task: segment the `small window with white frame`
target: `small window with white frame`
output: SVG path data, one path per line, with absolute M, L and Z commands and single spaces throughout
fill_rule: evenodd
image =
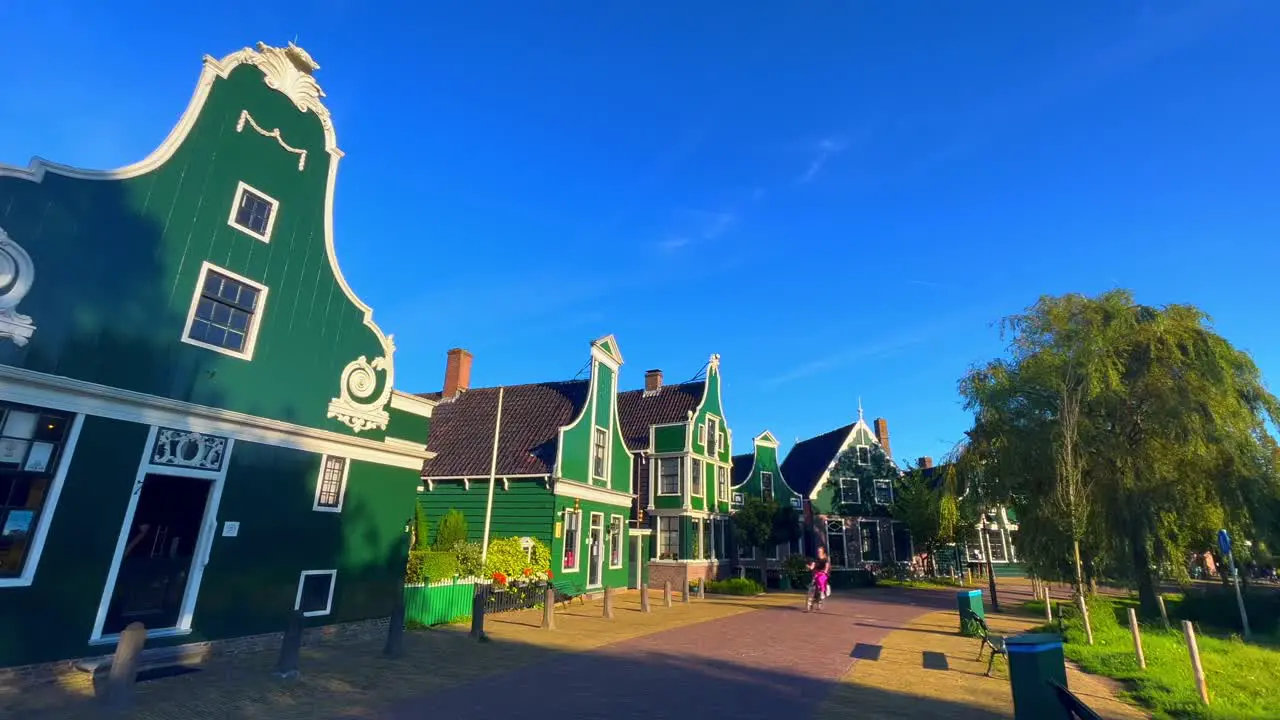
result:
M 682 457 L 665 457 L 659 459 L 657 464 L 658 470 L 658 495 L 682 495 L 683 463 Z
M 336 456 L 326 455 L 322 459 L 320 471 L 317 480 L 316 494 L 313 506 L 313 510 L 325 512 L 341 512 L 345 495 L 349 470 L 349 464 L 346 458 Z
M 869 446 L 863 445 L 856 446 L 856 460 L 858 465 L 870 465 L 870 450 Z
M 858 478 L 843 477 L 838 479 L 839 502 L 842 504 L 856 504 L 861 502 L 860 493 L 859 482 Z
M 230 226 L 245 233 L 258 240 L 269 243 L 279 207 L 278 201 L 241 181 L 237 188 L 228 221 Z
M 707 440 L 707 423 L 705 422 L 697 425 L 697 440 L 699 444 L 705 447 Z
M 573 572 L 578 570 L 579 561 L 580 526 L 583 512 L 570 509 L 566 509 L 564 515 L 564 534 L 562 550 L 562 572 Z
M 703 497 L 704 493 L 704 480 L 703 471 L 704 465 L 702 460 L 695 457 L 691 461 L 691 468 L 690 481 L 691 495 L 697 497 Z
M 329 570 L 314 570 L 302 571 L 297 588 L 294 611 L 301 611 L 304 617 L 314 617 L 328 615 L 332 612 L 332 607 L 337 569 Z
M 182 338 L 183 342 L 251 361 L 261 321 L 268 290 L 265 286 L 205 262 L 200 272 Z
M 610 568 L 614 569 L 622 567 L 623 563 L 623 517 L 619 515 L 612 515 L 610 519 L 609 534 L 609 560 Z
M 729 476 L 728 469 L 722 466 L 716 466 L 717 480 L 717 502 L 726 502 L 729 498 Z
M 706 437 L 704 445 L 706 451 L 706 455 L 714 459 L 718 457 L 719 443 L 719 419 L 708 416 L 706 422 Z
M 658 560 L 680 560 L 680 517 L 661 516 L 657 518 L 658 532 Z
M 607 448 L 608 434 L 605 428 L 595 427 L 593 437 L 593 455 L 592 470 L 593 478 L 598 479 L 605 479 L 607 471 Z
M 876 505 L 891 505 L 893 502 L 893 492 L 891 480 L 885 479 L 878 479 L 873 480 L 875 499 Z
M 774 496 L 773 476 L 772 472 L 765 471 L 761 473 L 761 495 L 763 500 L 768 501 L 772 500 Z

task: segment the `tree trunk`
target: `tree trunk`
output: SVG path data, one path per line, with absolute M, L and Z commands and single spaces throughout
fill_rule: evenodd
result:
M 767 591 L 768 565 L 768 556 L 766 551 L 766 547 L 761 547 L 759 551 L 761 575 L 761 586 Z
M 1094 645 L 1092 629 L 1084 589 L 1079 539 L 1073 539 L 1073 549 L 1075 573 L 1075 588 L 1077 601 L 1088 645 Z
M 1147 546 L 1145 533 L 1140 523 L 1131 521 L 1130 528 L 1130 546 L 1139 598 L 1140 606 L 1143 614 L 1148 617 L 1155 617 L 1159 611 L 1158 606 L 1156 582 L 1150 564 L 1150 554 Z

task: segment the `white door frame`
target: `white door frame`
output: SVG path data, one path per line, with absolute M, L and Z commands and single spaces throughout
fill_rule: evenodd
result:
M 590 577 L 593 567 L 588 567 L 588 581 L 586 587 L 589 589 L 602 587 L 603 583 L 603 572 L 605 564 L 604 547 L 604 512 L 591 512 L 589 516 L 589 527 L 587 535 L 587 549 L 586 558 L 589 563 L 594 563 L 594 568 L 598 582 L 591 584 Z M 592 559 L 593 544 L 599 542 L 599 551 L 595 560 Z M 598 542 L 593 536 L 598 532 L 599 534 Z
M 169 465 L 156 465 L 151 462 L 160 426 L 152 426 L 145 442 L 114 552 L 89 641 L 90 645 L 113 644 L 119 640 L 119 633 L 103 635 L 106 618 L 115 589 L 120 567 L 144 481 L 148 473 L 193 478 L 209 481 L 211 485 L 193 558 L 176 625 L 170 628 L 147 628 L 147 638 L 154 638 L 186 635 L 192 631 L 192 622 L 204 569 L 208 562 L 217 527 L 217 512 L 235 440 L 227 437 L 220 470 L 212 471 Z

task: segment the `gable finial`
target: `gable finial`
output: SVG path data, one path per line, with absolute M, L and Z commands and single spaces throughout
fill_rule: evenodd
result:
M 864 421 L 864 416 L 861 398 L 859 395 L 858 400 L 858 418 L 860 422 Z

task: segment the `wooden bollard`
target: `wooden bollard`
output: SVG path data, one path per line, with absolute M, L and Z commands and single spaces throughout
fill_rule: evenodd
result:
M 1163 624 L 1166 630 L 1171 628 L 1164 599 L 1162 594 L 1157 594 L 1156 599 Z
M 542 629 L 547 630 L 555 630 L 555 591 L 553 587 L 549 586 L 545 590 L 543 621 L 542 622 Z
M 1198 692 L 1202 701 L 1206 705 L 1210 704 L 1210 700 L 1196 640 L 1194 627 L 1190 621 L 1183 620 L 1184 633 L 1190 655 L 1193 671 Z
M 470 636 L 479 641 L 484 641 L 487 639 L 484 632 L 485 601 L 487 596 L 486 586 L 478 584 L 475 587 L 475 592 L 473 596 L 472 613 L 472 619 L 470 631 Z
M 1140 669 L 1146 669 L 1146 665 L 1136 613 L 1135 608 L 1128 608 L 1128 617 L 1136 655 L 1138 663 Z
M 672 589 L 671 583 L 669 580 L 664 582 L 664 601 L 665 607 L 670 608 L 673 606 Z
M 689 588 L 689 584 L 687 576 L 682 589 L 682 604 L 689 604 L 691 600 L 691 592 Z
M 706 580 L 705 578 L 699 581 L 697 596 L 699 600 L 705 600 L 705 592 Z
M 397 658 L 403 656 L 404 648 L 405 617 L 406 613 L 403 588 L 399 587 L 395 598 L 392 614 L 389 621 L 388 632 L 384 647 L 383 656 L 390 658 Z
M 643 583 L 640 585 L 641 607 L 641 613 L 647 613 L 651 612 L 648 583 Z
M 1053 623 L 1053 612 L 1049 587 L 1045 584 L 1041 583 L 1041 588 L 1045 609 L 1045 615 L 1046 623 Z
M 140 655 L 146 641 L 146 631 L 143 623 L 135 621 L 127 626 L 121 634 L 111 663 L 105 696 L 107 709 L 112 712 L 123 714 L 131 707 L 133 700 L 133 691 L 135 687 Z
M 613 596 L 613 588 L 608 586 L 604 587 L 603 602 L 603 617 L 607 620 L 614 620 L 614 615 L 612 598 Z
M 300 650 L 302 641 L 304 625 L 304 618 L 301 611 L 295 611 L 290 617 L 289 622 L 283 636 L 275 670 L 277 676 L 284 679 L 296 678 L 300 673 L 299 666 Z

